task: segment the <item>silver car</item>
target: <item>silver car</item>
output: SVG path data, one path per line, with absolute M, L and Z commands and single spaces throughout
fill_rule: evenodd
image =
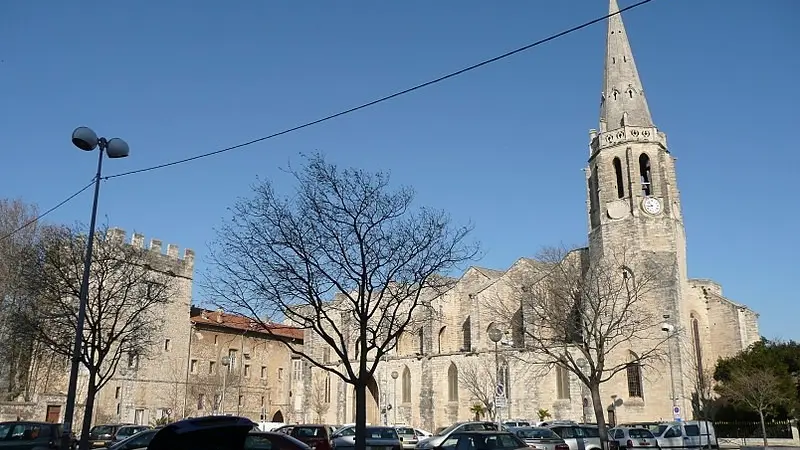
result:
M 401 439 L 403 448 L 406 449 L 414 449 L 419 441 L 419 438 L 415 429 L 411 427 L 406 426 L 402 426 L 396 425 L 395 428 L 398 434 Z
M 400 438 L 395 428 L 388 426 L 367 426 L 365 431 L 366 445 L 368 449 L 395 450 L 403 450 Z M 351 450 L 355 448 L 355 426 L 346 426 L 336 431 L 331 438 L 331 448 L 337 450 Z
M 416 447 L 417 450 L 429 450 L 442 444 L 449 435 L 455 432 L 480 431 L 498 431 L 498 424 L 494 422 L 482 421 L 480 422 L 458 422 L 442 430 L 433 436 L 419 441 Z
M 569 446 L 563 439 L 550 429 L 541 427 L 511 427 L 509 430 L 528 445 L 528 447 L 537 450 L 569 450 Z

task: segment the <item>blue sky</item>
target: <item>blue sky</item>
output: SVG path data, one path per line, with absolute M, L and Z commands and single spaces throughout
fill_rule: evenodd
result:
M 167 2 L 4 2 L 0 3 L 0 133 L 5 140 L 0 176 L 0 193 L 49 208 L 91 180 L 96 158 L 73 148 L 68 139 L 74 127 L 87 124 L 106 137 L 122 136 L 131 146 L 131 158 L 107 162 L 105 174 L 113 174 L 214 150 L 282 130 L 419 83 L 606 14 L 606 0 L 523 1 L 481 2 L 476 0 L 311 2 L 243 1 L 234 9 L 210 0 L 178 0 Z M 458 222 L 471 221 L 487 255 L 478 264 L 501 269 L 547 245 L 581 245 L 586 239 L 584 167 L 588 156 L 588 129 L 597 127 L 606 24 L 599 24 L 524 53 L 376 107 L 224 155 L 103 183 L 100 214 L 108 224 L 195 249 L 201 260 L 217 226 L 237 196 L 246 195 L 256 176 L 288 182 L 281 170 L 301 152 L 322 151 L 337 164 L 391 170 L 394 181 L 416 187 L 418 204 L 446 208 Z M 800 278 L 796 230 L 800 211 L 792 172 L 800 163 L 796 140 L 800 96 L 797 18 L 800 4 L 794 0 L 759 2 L 720 0 L 657 0 L 625 14 L 624 18 L 656 124 L 667 134 L 677 165 L 688 237 L 690 276 L 713 278 L 723 284 L 725 294 L 760 311 L 762 335 L 800 340 L 796 280 Z M 88 191 L 48 217 L 59 222 L 88 221 L 92 193 Z M 635 2 L 619 0 L 622 8 Z

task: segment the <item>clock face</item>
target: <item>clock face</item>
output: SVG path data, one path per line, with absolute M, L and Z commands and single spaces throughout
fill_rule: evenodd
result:
M 653 197 L 648 197 L 643 200 L 642 205 L 643 208 L 647 213 L 655 215 L 661 212 L 661 204 L 659 200 Z

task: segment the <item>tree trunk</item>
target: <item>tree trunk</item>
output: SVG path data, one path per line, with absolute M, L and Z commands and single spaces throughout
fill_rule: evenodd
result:
M 759 410 L 760 423 L 761 427 L 762 434 L 763 440 L 763 445 L 765 449 L 766 450 L 768 446 L 768 440 L 766 432 L 765 419 L 763 410 Z
M 589 387 L 592 400 L 592 403 L 602 448 L 608 450 L 609 448 L 608 435 L 605 417 L 605 408 L 604 408 L 601 396 L 599 383 L 592 383 Z
M 88 440 L 92 422 L 95 401 L 97 392 L 96 383 L 96 373 L 90 370 L 89 375 L 89 379 L 87 385 L 87 395 L 85 405 L 79 445 L 79 450 L 89 450 Z
M 367 383 L 365 375 L 360 375 L 355 385 L 354 384 L 355 392 L 355 445 L 354 450 L 366 450 L 365 430 L 366 428 L 366 399 Z

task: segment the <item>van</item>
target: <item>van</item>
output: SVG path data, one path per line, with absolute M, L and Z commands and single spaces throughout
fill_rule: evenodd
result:
M 693 420 L 689 421 L 682 421 L 640 424 L 636 424 L 632 426 L 642 426 L 651 430 L 656 437 L 659 445 L 662 449 L 696 449 L 705 448 L 718 449 L 719 447 L 713 423 L 702 420 Z

